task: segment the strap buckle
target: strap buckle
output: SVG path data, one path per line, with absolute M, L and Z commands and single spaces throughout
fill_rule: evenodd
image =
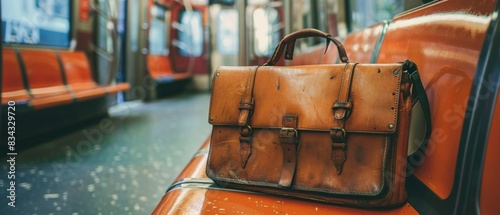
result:
M 335 127 L 330 130 L 330 136 L 333 142 L 341 143 L 345 143 L 346 141 L 346 137 L 347 135 L 345 129 L 341 127 Z
M 285 128 L 281 128 L 280 135 L 280 137 L 291 137 L 291 136 L 288 134 L 292 132 L 294 133 L 292 137 L 296 137 L 300 136 L 298 135 L 298 131 L 294 128 L 287 128 L 283 127 Z
M 249 135 L 253 134 L 253 130 L 251 126 L 249 125 L 243 125 L 245 126 L 240 126 L 239 129 L 240 134 L 245 130 L 243 129 L 248 129 L 248 135 Z

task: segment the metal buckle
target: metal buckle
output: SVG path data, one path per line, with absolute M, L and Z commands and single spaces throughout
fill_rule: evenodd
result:
M 342 133 L 342 139 L 345 139 L 346 137 L 346 132 L 344 128 L 340 127 L 336 127 L 331 129 L 333 131 L 341 131 Z
M 346 143 L 347 141 L 347 135 L 345 129 L 341 127 L 335 127 L 330 130 L 330 137 L 333 143 Z M 341 132 L 340 137 L 338 133 L 338 132 Z
M 294 132 L 295 136 L 294 134 L 294 137 L 298 137 L 298 131 L 294 128 L 281 128 L 280 137 L 285 137 L 281 134 L 284 132 L 286 132 L 288 135 L 288 132 Z
M 249 135 L 253 134 L 253 130 L 252 130 L 251 126 L 247 125 L 243 125 L 245 126 L 240 126 L 239 129 L 240 134 L 242 132 L 244 128 L 247 128 L 249 131 Z

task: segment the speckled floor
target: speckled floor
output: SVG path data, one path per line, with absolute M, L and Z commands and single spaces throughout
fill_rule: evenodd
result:
M 16 160 L 16 197 L 15 208 L 8 207 L 6 198 L 9 185 L 6 175 L 9 167 L 6 161 L 0 163 L 4 176 L 0 176 L 1 203 L 0 214 L 150 214 L 168 187 L 208 136 L 211 128 L 207 121 L 209 98 L 209 93 L 198 93 L 178 96 L 149 103 L 127 103 L 111 110 L 110 117 L 101 120 L 95 124 L 40 144 L 18 153 Z

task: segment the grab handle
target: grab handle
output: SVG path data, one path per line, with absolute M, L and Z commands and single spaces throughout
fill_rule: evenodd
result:
M 336 46 L 338 51 L 340 60 L 345 63 L 349 62 L 345 49 L 341 42 L 333 38 L 325 32 L 320 31 L 316 29 L 309 28 L 294 32 L 284 37 L 280 42 L 274 52 L 273 55 L 264 65 L 269 66 L 275 65 L 278 61 L 284 51 L 285 53 L 284 59 L 291 60 L 293 59 L 293 53 L 296 39 L 308 37 L 321 37 L 325 38 L 327 43 L 325 51 L 325 54 L 329 46 L 329 42 L 333 42 Z

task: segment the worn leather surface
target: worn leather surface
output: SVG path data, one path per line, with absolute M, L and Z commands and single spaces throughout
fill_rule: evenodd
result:
M 299 66 L 287 67 L 260 67 L 256 75 L 254 93 L 255 106 L 252 118 L 252 128 L 281 128 L 281 119 L 283 115 L 289 114 L 297 115 L 299 119 L 298 126 L 299 130 L 312 130 L 327 131 L 339 125 L 333 119 L 332 106 L 338 98 L 341 79 L 345 64 L 336 65 Z M 389 128 L 389 124 L 397 125 L 397 112 L 400 76 L 394 76 L 393 72 L 398 69 L 401 74 L 401 64 L 388 64 L 383 67 L 375 65 L 358 64 L 353 75 L 352 87 L 350 92 L 353 106 L 351 115 L 345 124 L 347 132 L 393 133 L 394 129 Z M 238 118 L 240 114 L 239 106 L 245 87 L 248 74 L 254 71 L 256 67 L 221 67 L 215 72 L 221 74 L 213 79 L 213 89 L 209 114 L 213 120 L 209 122 L 214 125 L 238 125 Z
M 410 94 L 411 86 L 403 76 L 402 64 L 358 64 L 354 67 L 348 92 L 341 93 L 341 86 L 347 64 L 286 67 L 270 66 L 257 67 L 222 67 L 217 70 L 213 82 L 213 88 L 208 121 L 213 125 L 212 140 L 207 166 L 207 175 L 223 186 L 231 186 L 317 200 L 366 207 L 377 207 L 403 204 L 406 199 L 406 194 L 404 189 L 409 118 L 412 102 Z M 239 123 L 241 110 L 240 105 L 248 85 L 247 79 L 255 75 L 253 86 L 253 110 L 247 122 L 252 130 L 250 145 L 251 153 L 246 160 L 242 162 L 240 149 L 241 127 Z M 331 128 L 343 128 L 346 133 L 345 150 L 343 150 L 345 160 L 340 173 L 332 160 L 333 144 L 331 134 Z M 295 155 L 287 153 L 288 149 L 293 150 L 295 146 L 286 143 L 280 135 L 284 126 L 283 116 L 297 116 L 296 127 L 299 136 Z M 290 156 L 296 156 L 295 170 L 285 163 Z M 345 117 L 341 120 L 335 118 L 334 107 L 342 109 L 336 113 Z
M 297 125 L 298 117 L 294 115 L 285 115 L 282 119 L 282 124 L 283 128 L 279 131 L 279 135 L 278 139 L 282 149 L 282 156 L 283 154 L 281 173 L 279 183 L 280 186 L 285 187 L 290 187 L 293 179 L 297 164 L 297 152 L 299 141 L 299 135 L 297 129 L 296 131 Z

